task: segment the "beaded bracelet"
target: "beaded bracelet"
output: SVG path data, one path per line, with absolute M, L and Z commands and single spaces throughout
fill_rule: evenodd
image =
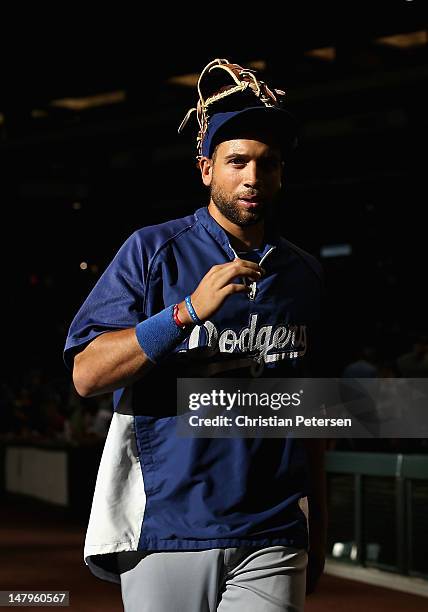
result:
M 195 311 L 191 302 L 191 298 L 190 295 L 185 297 L 185 303 L 188 311 L 192 319 L 196 324 L 200 325 L 204 324 L 202 322 L 197 315 Z

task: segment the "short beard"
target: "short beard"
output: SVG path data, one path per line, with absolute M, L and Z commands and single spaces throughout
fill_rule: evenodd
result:
M 265 219 L 268 215 L 273 205 L 274 200 L 262 202 L 260 206 L 255 210 L 241 208 L 238 203 L 239 196 L 230 197 L 213 181 L 210 187 L 210 196 L 217 209 L 231 222 L 239 226 L 244 227 L 254 225 Z

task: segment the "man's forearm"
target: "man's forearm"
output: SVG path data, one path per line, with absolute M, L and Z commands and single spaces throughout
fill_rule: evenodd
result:
M 116 389 L 130 385 L 143 376 L 157 363 L 157 359 L 150 359 L 145 352 L 137 336 L 135 328 L 103 333 L 96 338 L 82 351 L 74 357 L 73 379 L 77 392 L 84 397 L 88 397 L 114 391 Z M 161 321 L 157 321 L 156 325 L 164 326 L 166 341 L 165 347 L 161 345 L 162 353 L 166 347 L 172 348 L 175 341 L 175 335 L 168 334 L 168 327 L 172 324 L 175 334 L 176 324 L 171 318 Z M 179 305 L 179 319 L 187 328 L 187 334 L 191 330 L 194 324 L 188 312 L 184 300 Z M 144 339 L 150 345 L 153 331 L 146 327 L 146 335 Z M 156 347 L 151 346 L 152 353 L 159 350 L 159 343 Z M 156 315 L 161 316 L 166 310 Z
M 135 328 L 103 333 L 95 338 L 86 348 L 75 356 L 73 372 L 73 381 L 77 391 L 82 397 L 88 397 L 110 392 L 133 383 L 141 377 L 154 366 L 153 362 L 149 359 L 142 349 L 136 337 Z

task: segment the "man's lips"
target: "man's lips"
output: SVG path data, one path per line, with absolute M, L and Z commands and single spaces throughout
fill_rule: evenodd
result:
M 250 197 L 245 197 L 238 199 L 239 203 L 247 208 L 254 208 L 260 205 L 262 201 L 261 201 L 260 197 L 254 196 L 248 196 Z

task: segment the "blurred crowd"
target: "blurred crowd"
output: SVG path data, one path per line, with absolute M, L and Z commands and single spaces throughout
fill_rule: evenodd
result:
M 408 340 L 408 350 L 394 358 L 387 356 L 381 351 L 370 345 L 362 345 L 356 352 L 353 360 L 344 367 L 342 373 L 342 378 L 351 379 L 363 379 L 367 378 L 378 379 L 380 383 L 378 389 L 379 393 L 376 407 L 377 417 L 396 418 L 408 418 L 399 402 L 400 384 L 405 379 L 428 379 L 428 335 L 422 334 L 412 334 Z M 375 438 L 330 439 L 327 446 L 331 450 L 344 450 L 374 452 L 416 453 L 428 453 L 428 438 L 380 437 Z M 425 404 L 427 409 L 426 417 L 428 420 L 428 399 L 425 382 L 419 388 L 426 398 Z M 400 415 L 395 414 L 398 408 Z M 393 381 L 389 379 L 398 379 Z
M 43 442 L 61 441 L 65 443 L 79 444 L 106 438 L 113 411 L 111 394 L 82 399 L 77 393 L 69 376 L 53 377 L 40 368 L 33 368 L 27 374 L 7 383 L 2 381 L 0 396 L 0 439 L 6 440 L 19 439 Z

